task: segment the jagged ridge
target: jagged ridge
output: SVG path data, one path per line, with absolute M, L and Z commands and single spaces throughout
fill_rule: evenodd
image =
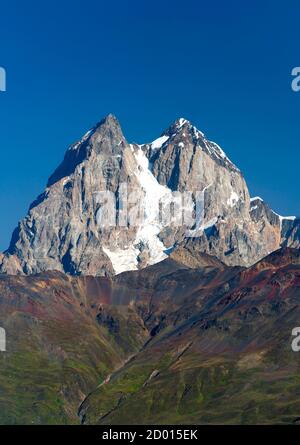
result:
M 176 121 L 153 143 L 141 145 L 131 144 L 126 141 L 118 121 L 113 115 L 109 115 L 69 148 L 62 163 L 50 177 L 45 191 L 31 205 L 28 213 L 13 234 L 9 249 L 0 258 L 0 272 L 12 274 L 32 274 L 47 270 L 57 270 L 71 274 L 108 275 L 142 268 L 163 260 L 177 246 L 194 249 L 214 256 L 229 265 L 249 266 L 281 246 L 299 247 L 300 220 L 280 217 L 261 200 L 250 200 L 249 192 L 241 172 L 229 159 L 218 145 L 210 141 L 188 121 L 182 118 Z M 122 207 L 123 203 L 119 201 L 119 189 L 126 182 L 129 193 L 134 192 L 145 205 L 145 220 L 137 226 L 120 226 L 117 218 L 115 227 L 99 227 L 98 218 L 103 210 L 103 204 L 98 201 L 99 191 L 109 190 L 115 195 L 117 206 Z M 165 207 L 169 205 L 174 191 L 191 192 L 190 209 L 195 210 L 197 192 L 204 191 L 204 206 L 197 236 L 188 233 L 185 225 L 176 225 L 172 222 L 165 223 L 156 221 L 159 214 L 158 199 L 162 199 Z

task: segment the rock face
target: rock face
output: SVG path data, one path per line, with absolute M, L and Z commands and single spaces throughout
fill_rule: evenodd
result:
M 300 233 L 300 219 L 282 218 L 274 212 L 259 198 L 250 199 L 246 183 L 240 171 L 227 157 L 218 145 L 210 141 L 186 119 L 179 119 L 156 140 L 150 144 L 140 145 L 127 143 L 116 117 L 108 115 L 78 142 L 69 148 L 63 161 L 49 179 L 46 190 L 31 205 L 28 213 L 15 230 L 8 250 L 0 258 L 0 272 L 11 274 L 33 274 L 48 270 L 56 270 L 75 275 L 109 275 L 142 268 L 161 261 L 171 252 L 179 248 L 202 252 L 215 256 L 228 265 L 249 266 L 281 246 L 299 247 Z

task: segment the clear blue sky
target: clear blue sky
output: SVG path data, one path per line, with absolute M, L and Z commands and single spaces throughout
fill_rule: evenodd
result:
M 280 214 L 300 214 L 299 194 L 300 134 L 300 95 L 291 91 L 291 69 L 300 65 L 300 6 L 298 1 L 237 1 L 166 0 L 112 1 L 12 1 L 1 2 L 0 33 L 0 65 L 7 69 L 7 93 L 0 93 L 1 174 L 0 179 L 0 249 L 7 248 L 12 230 L 21 217 L 25 215 L 30 202 L 42 191 L 50 174 L 61 160 L 67 147 L 110 111 L 118 116 L 127 139 L 139 142 L 152 141 L 176 118 L 184 117 L 190 120 L 209 137 L 219 143 L 244 173 L 252 194 L 263 196 Z

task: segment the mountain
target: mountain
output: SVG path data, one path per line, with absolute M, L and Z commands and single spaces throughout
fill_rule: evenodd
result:
M 7 352 L 0 354 L 0 424 L 170 424 L 296 424 L 300 417 L 299 386 L 299 355 L 291 350 L 292 329 L 299 324 L 300 250 L 284 248 L 274 252 L 249 268 L 228 266 L 217 259 L 190 249 L 180 248 L 163 261 L 141 270 L 125 272 L 114 277 L 94 277 L 72 276 L 55 271 L 29 276 L 0 275 L 0 326 L 5 328 L 7 336 Z
M 299 250 L 285 249 L 275 252 L 249 269 L 240 270 L 229 268 L 217 273 L 215 269 L 205 268 L 196 273 L 196 277 L 202 276 L 201 286 L 196 284 L 193 291 L 189 285 L 184 289 L 182 273 L 159 278 L 159 289 L 168 294 L 172 303 L 167 311 L 161 318 L 162 329 L 156 328 L 155 335 L 142 350 L 121 369 L 112 374 L 109 380 L 90 394 L 81 405 L 79 412 L 82 423 L 111 425 L 118 424 L 247 424 L 290 424 L 299 423 L 300 415 L 299 388 L 299 354 L 292 351 L 292 329 L 299 324 L 300 257 Z M 193 271 L 185 274 L 187 284 L 193 281 Z M 153 297 L 153 307 L 159 304 L 161 293 Z M 178 285 L 169 290 L 168 284 L 175 281 Z
M 214 256 L 226 264 L 234 266 L 249 266 L 281 246 L 299 247 L 300 231 L 300 220 L 295 218 L 284 218 L 276 214 L 259 198 L 251 200 L 248 189 L 242 174 L 218 145 L 210 141 L 186 119 L 178 119 L 157 139 L 149 144 L 140 145 L 127 142 L 116 117 L 109 115 L 69 148 L 62 163 L 50 177 L 46 189 L 31 205 L 27 215 L 19 224 L 13 234 L 8 250 L 0 256 L 0 273 L 28 275 L 51 270 L 55 270 L 73 275 L 109 276 L 129 270 L 136 270 L 160 262 L 176 249 L 196 250 Z

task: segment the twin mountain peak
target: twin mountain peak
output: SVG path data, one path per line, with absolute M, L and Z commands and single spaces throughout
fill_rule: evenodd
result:
M 141 269 L 161 261 L 169 256 L 184 255 L 189 251 L 208 254 L 217 258 L 227 265 L 250 266 L 281 247 L 300 247 L 300 219 L 293 217 L 283 217 L 273 212 L 261 198 L 251 198 L 245 181 L 240 171 L 217 144 L 208 140 L 203 133 L 185 119 L 178 119 L 157 139 L 151 143 L 140 145 L 127 142 L 116 117 L 109 114 L 67 150 L 63 161 L 50 177 L 45 191 L 32 203 L 26 216 L 14 231 L 8 250 L 0 255 L 0 272 L 15 275 L 34 274 L 49 270 L 56 270 L 73 275 L 89 275 L 98 276 L 118 274 L 125 271 Z M 173 192 L 191 193 L 193 206 L 198 191 L 203 191 L 204 195 L 200 229 L 195 236 L 187 235 L 186 227 L 156 220 L 155 202 L 161 198 L 170 197 Z M 103 209 L 100 201 L 95 198 L 100 191 L 108 191 L 115 195 L 117 203 L 120 186 L 125 183 L 129 192 L 142 195 L 145 217 L 139 224 L 122 226 L 118 224 L 105 227 L 99 224 L 98 215 Z

